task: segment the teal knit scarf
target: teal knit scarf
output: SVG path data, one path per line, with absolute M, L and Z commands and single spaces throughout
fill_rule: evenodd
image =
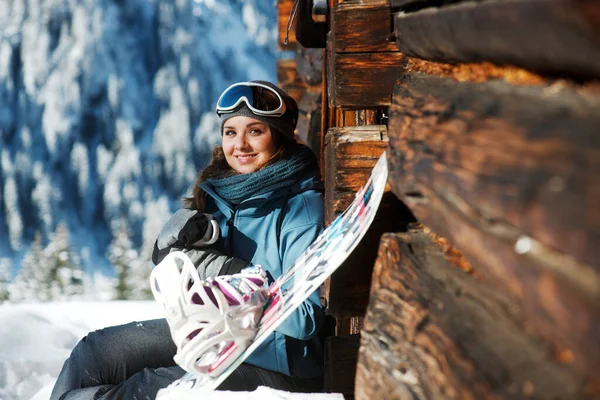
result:
M 205 181 L 205 184 L 211 187 L 224 199 L 234 205 L 236 205 L 248 198 L 270 192 L 282 188 L 291 186 L 311 171 L 317 171 L 318 166 L 316 157 L 312 151 L 307 146 L 299 145 L 296 151 L 289 157 L 269 165 L 255 172 L 244 174 L 240 174 L 228 177 L 220 178 L 210 178 Z

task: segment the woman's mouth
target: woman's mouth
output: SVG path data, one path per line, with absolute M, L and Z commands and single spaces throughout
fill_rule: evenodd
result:
M 255 155 L 237 155 L 236 158 L 240 164 L 242 164 L 251 163 L 254 159 L 257 156 Z

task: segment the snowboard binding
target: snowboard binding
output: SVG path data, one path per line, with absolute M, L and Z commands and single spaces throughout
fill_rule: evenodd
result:
M 166 256 L 164 260 L 153 269 L 150 279 L 152 292 L 157 302 L 163 306 L 172 337 L 177 348 L 177 352 L 174 358 L 175 362 L 185 370 L 196 375 L 219 376 L 251 343 L 256 334 L 259 322 L 262 316 L 264 307 L 269 297 L 267 289 L 267 275 L 260 266 L 249 266 L 237 274 L 218 276 L 204 281 L 200 279 L 193 263 L 183 252 L 173 252 Z

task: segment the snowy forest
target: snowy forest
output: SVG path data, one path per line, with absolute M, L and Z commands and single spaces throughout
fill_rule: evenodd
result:
M 221 91 L 235 81 L 258 79 L 275 80 L 276 57 L 287 56 L 276 49 L 276 8 L 271 0 L 0 0 L 0 302 L 46 301 L 72 299 L 149 299 L 148 278 L 152 265 L 150 260 L 153 243 L 163 223 L 181 204 L 199 170 L 207 163 L 211 148 L 221 140 L 213 104 Z

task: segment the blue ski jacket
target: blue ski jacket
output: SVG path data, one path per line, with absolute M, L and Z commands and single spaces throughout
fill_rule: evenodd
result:
M 275 280 L 290 267 L 301 253 L 317 238 L 324 228 L 323 184 L 317 171 L 300 179 L 292 186 L 246 199 L 234 207 L 218 195 L 212 187 L 205 182 L 199 186 L 207 193 L 205 212 L 212 214 L 220 226 L 221 236 L 216 247 L 226 255 L 239 257 L 256 265 L 261 265 Z M 278 327 L 245 362 L 266 369 L 276 371 L 292 376 L 303 377 L 314 377 L 323 374 L 323 347 L 317 335 L 323 324 L 324 315 L 317 290 L 303 304 Z M 280 230 L 276 229 L 280 213 L 284 213 L 280 225 Z

